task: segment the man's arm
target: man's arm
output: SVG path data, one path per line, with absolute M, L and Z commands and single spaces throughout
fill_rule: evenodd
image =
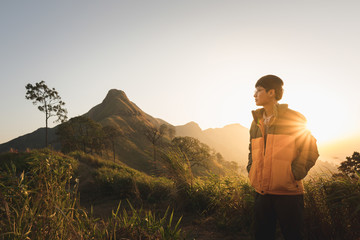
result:
M 247 168 L 247 172 L 249 173 L 251 168 L 252 162 L 252 154 L 251 145 L 251 141 L 250 139 L 249 148 L 248 161 Z
M 302 134 L 297 138 L 297 144 L 296 142 L 298 152 L 297 153 L 297 158 L 293 161 L 291 166 L 292 170 L 295 180 L 300 180 L 306 177 L 307 174 L 310 169 L 314 166 L 317 159 L 318 159 L 319 155 L 317 147 L 316 140 L 311 134 L 309 130 L 305 129 L 298 134 Z
M 254 136 L 254 132 L 253 134 L 254 130 L 255 132 L 256 124 L 254 120 L 251 125 L 249 133 L 250 133 L 249 148 L 248 161 L 247 168 L 247 172 L 249 173 L 251 168 L 252 162 L 252 144 L 251 144 L 253 136 Z

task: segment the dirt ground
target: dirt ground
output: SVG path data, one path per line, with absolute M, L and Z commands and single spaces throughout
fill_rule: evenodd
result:
M 217 228 L 215 221 L 212 217 L 204 218 L 194 218 L 194 216 L 188 215 L 184 215 L 181 226 L 182 231 L 186 240 L 243 240 L 241 239 L 248 240 L 252 239 L 248 236 L 243 235 L 238 233 L 222 231 Z

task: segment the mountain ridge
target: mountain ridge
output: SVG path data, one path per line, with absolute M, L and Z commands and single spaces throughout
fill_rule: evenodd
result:
M 176 136 L 186 136 L 193 137 L 208 145 L 217 152 L 221 153 L 225 160 L 237 162 L 242 170 L 246 175 L 245 167 L 247 163 L 249 139 L 249 130 L 240 124 L 236 123 L 226 125 L 221 128 L 210 128 L 202 130 L 197 122 L 192 121 L 183 125 L 174 126 L 162 119 L 153 117 L 149 114 L 141 110 L 135 103 L 131 102 L 124 91 L 115 89 L 110 89 L 102 102 L 92 108 L 82 116 L 88 117 L 98 122 L 104 126 L 109 125 L 113 126 L 120 130 L 122 134 L 117 145 L 118 159 L 134 169 L 148 172 L 151 164 L 153 150 L 151 144 L 145 137 L 144 128 L 153 127 L 158 127 L 162 124 L 165 124 L 176 129 Z M 13 139 L 0 145 L 0 152 L 5 152 L 11 149 L 22 151 L 35 148 L 43 148 L 45 144 L 45 128 L 43 127 L 36 130 Z M 60 150 L 61 145 L 56 132 L 59 125 L 48 129 L 48 141 L 55 150 Z M 335 167 L 329 166 L 333 169 Z
M 225 160 L 239 162 L 239 154 L 236 149 L 237 154 L 229 154 L 223 151 L 228 151 L 228 149 L 217 142 L 222 141 L 226 141 L 226 139 L 218 139 L 217 135 L 225 137 L 225 133 L 216 134 L 223 131 L 222 128 L 202 130 L 198 124 L 193 121 L 183 125 L 175 126 L 162 119 L 154 117 L 140 109 L 135 103 L 131 102 L 124 91 L 115 89 L 110 89 L 101 103 L 97 104 L 88 111 L 82 115 L 88 117 L 104 126 L 110 125 L 120 130 L 121 134 L 117 148 L 118 159 L 133 168 L 148 172 L 149 168 L 143 166 L 149 166 L 152 159 L 152 148 L 151 143 L 145 138 L 144 129 L 149 128 L 159 128 L 161 124 L 165 124 L 176 129 L 176 136 L 186 136 L 195 137 L 220 153 L 225 157 Z M 0 152 L 8 151 L 12 148 L 20 151 L 24 151 L 28 148 L 44 148 L 45 128 L 40 128 L 35 131 L 18 137 L 0 145 Z M 56 134 L 57 126 L 48 129 L 49 135 L 49 142 L 54 149 L 60 150 L 61 146 L 60 142 Z M 241 126 L 236 124 L 229 128 L 234 130 L 234 126 Z M 225 127 L 225 131 L 230 127 Z

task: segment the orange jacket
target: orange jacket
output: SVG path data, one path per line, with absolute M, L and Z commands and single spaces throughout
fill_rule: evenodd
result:
M 305 177 L 310 169 L 315 163 L 319 155 L 317 149 L 316 140 L 306 128 L 306 120 L 304 116 L 299 113 L 288 108 L 286 104 L 276 105 L 274 116 L 268 128 L 267 132 L 266 143 L 264 139 L 265 127 L 263 121 L 264 108 L 252 112 L 254 119 L 251 126 L 250 131 L 249 159 L 247 168 L 251 184 L 259 194 L 289 195 L 298 195 L 304 193 L 304 188 L 301 180 Z

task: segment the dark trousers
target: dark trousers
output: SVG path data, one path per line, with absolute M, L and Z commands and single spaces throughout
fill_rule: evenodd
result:
M 263 239 L 270 240 L 275 239 L 276 225 L 278 219 L 282 234 L 286 240 L 299 240 L 304 238 L 304 200 L 303 195 L 263 195 L 256 193 L 255 200 L 255 239 L 258 240 Z

